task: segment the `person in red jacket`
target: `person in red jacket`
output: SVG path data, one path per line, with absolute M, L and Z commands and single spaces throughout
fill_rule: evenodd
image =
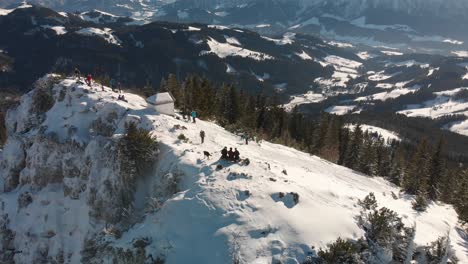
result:
M 89 74 L 87 76 L 86 82 L 87 81 L 88 86 L 92 87 L 91 86 L 92 80 L 92 76 L 93 75 Z

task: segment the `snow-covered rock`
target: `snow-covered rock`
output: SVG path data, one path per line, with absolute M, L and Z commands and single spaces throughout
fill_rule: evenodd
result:
M 145 263 L 162 257 L 168 263 L 231 263 L 233 258 L 239 259 L 244 263 L 300 263 L 317 249 L 338 238 L 359 238 L 363 232 L 356 223 L 355 216 L 360 213 L 355 203 L 370 192 L 374 193 L 379 203 L 399 213 L 407 225 L 416 227 L 416 243 L 423 245 L 449 233 L 451 242 L 462 264 L 468 262 L 463 240 L 457 229 L 457 215 L 451 206 L 432 203 L 424 213 L 414 212 L 411 203 L 414 198 L 405 196 L 395 199 L 390 194 L 400 192 L 396 187 L 380 178 L 371 178 L 294 149 L 267 142 L 244 144 L 241 138 L 212 123 L 200 120 L 194 123 L 159 114 L 139 96 L 123 92 L 127 102 L 115 99 L 119 95 L 108 88 L 95 85 L 89 87 L 73 79 L 55 80 L 49 77 L 43 80 L 45 84 L 23 96 L 21 104 L 8 114 L 8 140 L 2 155 L 0 171 L 0 224 L 0 238 L 4 247 L 0 254 L 18 263 L 58 262 L 67 263 L 133 263 Z M 153 168 L 129 181 L 122 167 L 123 156 L 118 146 L 126 124 L 130 120 L 155 135 L 159 144 L 159 157 Z M 233 164 L 217 160 L 217 153 L 225 146 L 237 147 L 244 159 L 248 157 L 250 164 Z M 52 98 L 51 104 L 39 105 L 34 103 L 38 93 L 45 98 Z M 200 129 L 206 132 L 205 144 L 200 144 L 199 136 Z M 213 154 L 213 159 L 204 159 L 203 150 Z M 177 138 L 183 133 L 189 139 L 185 142 Z

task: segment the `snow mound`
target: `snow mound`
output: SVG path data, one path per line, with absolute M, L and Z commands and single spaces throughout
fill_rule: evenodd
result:
M 392 198 L 391 193 L 400 193 L 396 187 L 380 178 L 371 178 L 305 153 L 280 145 L 264 142 L 245 144 L 241 138 L 210 122 L 199 120 L 195 123 L 159 114 L 142 97 L 128 93 L 123 93 L 127 102 L 115 99 L 118 94 L 106 87 L 95 85 L 88 87 L 71 79 L 65 79 L 53 87 L 54 105 L 45 113 L 45 119 L 36 118 L 34 111 L 29 111 L 36 89 L 24 96 L 19 107 L 8 115 L 10 137 L 2 156 L 0 173 L 2 181 L 12 175 L 5 175 L 5 169 L 21 166 L 24 153 L 30 156 L 27 161 L 37 165 L 67 158 L 56 154 L 58 149 L 72 146 L 78 154 L 85 148 L 87 154 L 69 156 L 73 162 L 81 159 L 86 166 L 77 166 L 75 174 L 66 176 L 63 183 L 47 184 L 41 188 L 32 182 L 32 186 L 19 184 L 14 190 L 0 193 L 0 198 L 4 204 L 0 209 L 0 214 L 8 214 L 10 221 L 8 227 L 16 233 L 13 244 L 22 254 L 15 255 L 15 261 L 22 263 L 35 263 L 41 252 L 50 256 L 66 256 L 66 263 L 79 263 L 91 247 L 106 248 L 91 255 L 95 263 L 105 263 L 104 259 L 113 259 L 121 252 L 135 252 L 138 245 L 144 245 L 144 258 L 165 256 L 165 263 L 231 263 L 233 251 L 246 263 L 301 263 L 310 252 L 338 238 L 359 238 L 363 232 L 356 224 L 355 218 L 359 211 L 356 203 L 370 192 L 374 192 L 378 202 L 400 214 L 407 225 L 416 227 L 416 243 L 423 245 L 449 232 L 451 242 L 462 264 L 468 262 L 463 240 L 457 229 L 457 215 L 451 206 L 431 203 L 425 213 L 417 213 L 412 208 L 412 197 Z M 160 146 L 159 160 L 152 171 L 138 183 L 138 190 L 135 194 L 134 214 L 142 216 L 119 236 L 114 236 L 105 222 L 90 213 L 96 205 L 92 198 L 109 195 L 105 201 L 115 200 L 112 190 L 118 167 L 105 157 L 112 155 L 112 142 L 124 132 L 124 125 L 129 119 L 156 136 Z M 243 159 L 249 158 L 250 164 L 235 164 L 217 160 L 219 151 L 225 146 L 238 148 Z M 163 179 L 178 179 L 174 193 L 160 201 L 153 197 L 166 190 L 160 185 Z M 73 181 L 84 183 L 76 190 L 83 190 L 72 198 L 63 186 L 70 186 Z M 20 209 L 18 201 L 30 201 L 19 197 L 28 190 L 34 190 L 31 203 Z M 20 174 L 34 176 L 40 172 L 34 167 L 25 167 Z M 111 128 L 100 132 L 96 122 L 103 119 Z M 201 144 L 199 138 L 200 129 L 206 132 L 205 143 Z M 154 210 L 146 210 L 144 205 L 153 200 Z M 204 159 L 203 150 L 214 155 L 211 159 Z M 181 132 L 189 139 L 185 142 L 178 139 Z M 89 186 L 100 187 L 92 196 Z M 65 162 L 59 166 L 73 166 Z M 36 142 L 31 145 L 24 142 Z

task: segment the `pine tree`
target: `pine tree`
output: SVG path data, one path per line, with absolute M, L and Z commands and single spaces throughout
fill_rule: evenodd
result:
M 332 116 L 329 122 L 324 141 L 322 148 L 320 150 L 319 155 L 323 158 L 336 163 L 339 158 L 339 148 L 340 144 L 339 140 L 340 140 L 341 121 L 337 116 Z
M 399 145 L 396 150 L 393 151 L 391 157 L 391 162 L 390 169 L 387 179 L 391 182 L 399 186 L 401 186 L 404 173 L 405 163 L 406 158 L 405 151 L 402 145 Z
M 412 208 L 417 211 L 420 212 L 424 212 L 426 209 L 428 205 L 427 196 L 428 196 L 426 192 L 422 191 L 419 191 L 415 199 L 412 203 Z
M 374 151 L 376 156 L 376 175 L 383 177 L 387 177 L 390 173 L 391 169 L 391 159 L 390 150 L 385 144 L 383 139 L 379 138 L 375 143 L 374 145 L 375 149 Z
M 321 113 L 323 114 L 320 117 L 320 119 L 318 127 L 315 132 L 314 136 L 313 153 L 318 154 L 320 153 L 320 151 L 324 145 L 325 141 L 325 139 L 329 125 L 329 115 L 325 113 Z
M 350 134 L 349 129 L 345 128 L 341 128 L 340 130 L 339 139 L 339 158 L 337 164 L 342 165 L 343 165 L 345 160 L 346 160 L 350 138 Z
M 443 176 L 444 172 L 444 168 L 442 154 L 443 143 L 443 139 L 440 139 L 436 149 L 432 156 L 430 160 L 429 169 L 428 186 L 428 197 L 433 200 L 437 199 L 439 195 L 439 184 Z
M 358 163 L 358 170 L 363 173 L 371 176 L 375 175 L 376 156 L 372 138 L 366 132 L 364 135 L 365 140 L 363 146 L 360 150 L 359 158 Z
M 460 222 L 466 225 L 468 225 L 468 170 L 467 170 L 460 173 L 459 180 L 454 183 L 454 186 L 457 186 L 455 194 L 454 202 L 455 208 L 458 214 Z
M 407 165 L 406 171 L 403 180 L 403 188 L 407 193 L 415 195 L 420 191 L 426 191 L 429 174 L 429 147 L 426 139 L 422 139 L 417 148 L 410 161 Z
M 358 124 L 355 128 L 352 134 L 352 139 L 350 145 L 348 149 L 348 153 L 346 154 L 346 158 L 344 162 L 344 165 L 349 168 L 354 169 L 358 169 L 359 162 L 359 158 L 360 150 L 362 146 L 363 142 L 363 133 L 360 125 Z

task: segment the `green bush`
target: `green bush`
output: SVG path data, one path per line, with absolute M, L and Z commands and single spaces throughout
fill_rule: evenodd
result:
M 47 91 L 47 90 L 43 88 L 40 88 L 36 90 L 36 91 L 33 98 L 33 110 L 37 113 L 44 113 L 51 109 L 54 104 L 54 100 L 52 94 Z
M 322 258 L 325 263 L 356 263 L 356 260 L 359 259 L 359 250 L 355 243 L 339 238 L 336 241 L 328 245 L 328 249 L 324 250 L 320 249 L 318 253 L 319 257 Z
M 178 136 L 178 139 L 184 142 L 188 142 L 189 139 L 182 133 Z
M 421 192 L 419 192 L 415 199 L 412 203 L 412 208 L 417 211 L 420 212 L 424 212 L 426 209 L 428 205 L 428 202 L 425 194 Z
M 146 130 L 141 128 L 137 128 L 136 123 L 127 123 L 126 126 L 126 133 L 123 137 L 120 142 L 120 148 L 121 152 L 130 163 L 129 165 L 134 165 L 137 173 L 140 174 L 151 165 L 156 160 L 158 151 L 158 144 L 156 138 L 150 134 L 150 132 Z

